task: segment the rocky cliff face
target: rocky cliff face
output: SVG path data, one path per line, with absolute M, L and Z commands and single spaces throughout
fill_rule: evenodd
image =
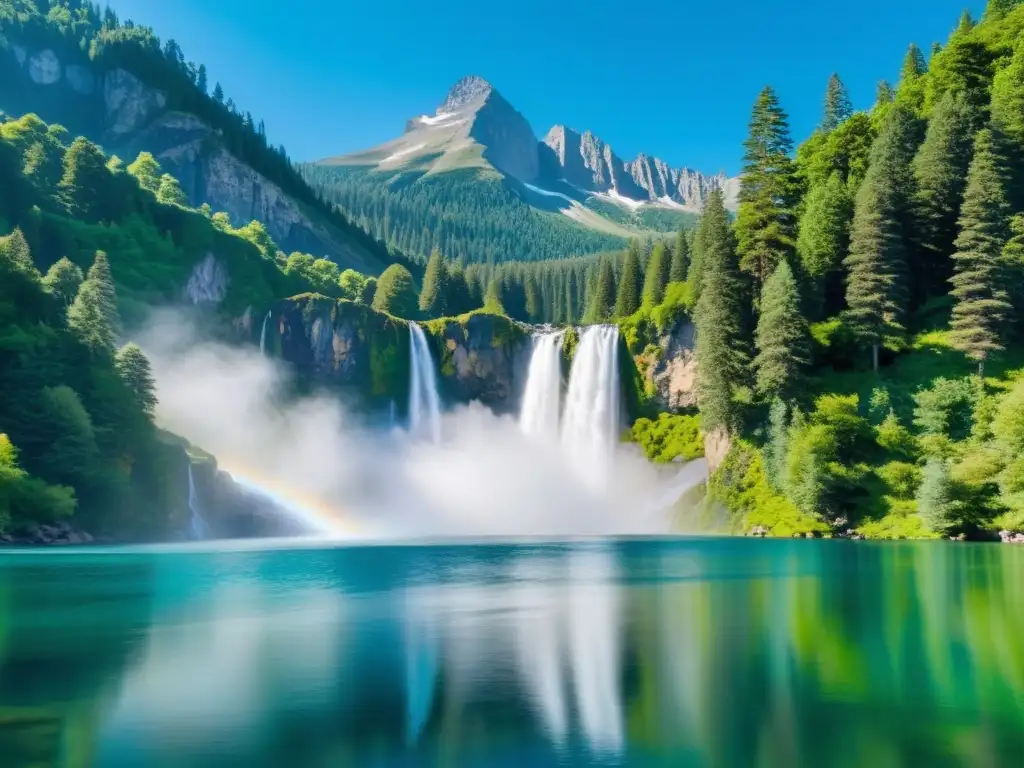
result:
M 504 317 L 478 314 L 463 320 L 438 321 L 427 325 L 436 346 L 440 348 L 440 371 L 441 387 L 449 399 L 464 402 L 477 400 L 500 413 L 516 413 L 525 384 L 525 377 L 528 370 L 530 349 L 529 333 Z
M 636 201 L 657 201 L 674 203 L 688 210 L 697 212 L 701 210 L 708 194 L 717 187 L 724 190 L 728 207 L 735 207 L 739 180 L 726 178 L 724 174 L 708 175 L 686 168 L 672 168 L 660 158 L 648 156 L 642 153 L 633 161 L 623 162 L 608 145 L 589 131 L 581 133 L 562 125 L 555 125 L 545 137 L 544 142 L 560 168 L 561 177 L 568 183 L 585 191 L 613 192 Z
M 308 295 L 280 302 L 272 309 L 266 341 L 267 352 L 291 364 L 302 376 L 319 383 L 350 389 L 379 405 L 394 401 L 401 411 L 407 402 L 410 371 L 410 347 L 408 323 L 377 312 L 363 305 Z M 478 400 L 498 412 L 513 412 L 517 407 L 528 365 L 529 335 L 526 329 L 501 316 L 473 315 L 466 318 L 426 322 L 424 326 L 438 368 L 440 392 L 449 403 Z M 263 327 L 258 323 L 249 323 L 253 339 Z
M 260 219 L 279 246 L 287 252 L 301 251 L 332 258 L 340 265 L 375 275 L 383 268 L 375 256 L 319 218 L 308 213 L 281 188 L 226 151 L 219 133 L 193 115 L 168 111 L 167 94 L 150 87 L 126 69 L 102 71 L 85 62 L 62 62 L 51 49 L 35 50 L 14 44 L 8 52 L 0 51 L 0 56 L 11 56 L 39 97 L 29 102 L 45 121 L 61 123 L 70 121 L 97 128 L 92 138 L 129 162 L 142 149 L 154 154 L 165 170 L 178 178 L 193 205 L 207 203 L 216 211 L 226 211 L 235 227 Z M 60 115 L 61 94 L 68 95 L 67 108 L 92 113 L 88 115 Z M 0 93 L 0 109 L 4 106 Z
M 696 373 L 697 367 L 694 349 L 694 326 L 687 320 L 683 320 L 659 340 L 660 355 L 648 361 L 642 372 L 649 388 L 653 391 L 653 404 L 661 411 L 675 412 L 696 406 Z

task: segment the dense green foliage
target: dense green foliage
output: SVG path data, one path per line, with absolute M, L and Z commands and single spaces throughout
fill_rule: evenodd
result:
M 775 195 L 761 195 L 768 164 L 767 135 L 784 147 L 781 108 L 768 90 L 758 100 L 747 146 L 748 167 L 756 170 L 735 227 L 744 268 L 753 282 L 764 278 L 766 265 L 779 264 L 755 305 L 750 295 L 737 307 L 728 299 L 747 290 L 741 278 L 728 293 L 716 287 L 721 268 L 718 214 L 709 209 L 695 231 L 688 287 L 699 295 L 693 313 L 697 328 L 698 400 L 704 430 L 723 425 L 733 432 L 733 448 L 710 482 L 710 504 L 723 503 L 733 514 L 737 529 L 777 535 L 833 535 L 851 533 L 878 538 L 992 536 L 997 529 L 1024 530 L 1024 441 L 1024 346 L 1016 319 L 1024 305 L 1024 157 L 1022 153 L 1024 88 L 1024 5 L 1001 3 L 976 25 L 967 15 L 929 63 L 915 45 L 908 50 L 897 91 L 880 86 L 878 102 L 869 113 L 846 114 L 838 78 L 830 83 L 823 125 L 795 152 L 797 198 L 786 205 L 781 182 Z M 784 212 L 800 214 L 793 271 L 785 260 Z M 758 385 L 752 392 L 742 385 L 748 370 L 742 355 L 752 339 L 746 316 L 759 311 L 751 370 Z
M 64 292 L 71 283 L 45 282 L 33 262 L 24 238 L 18 231 L 0 240 L 0 534 L 75 514 L 80 524 L 94 531 L 116 533 L 121 539 L 166 534 L 184 483 L 185 455 L 162 443 L 152 422 L 155 399 L 148 361 L 133 344 L 116 351 L 117 327 L 116 299 L 110 269 L 103 254 L 99 254 L 69 307 Z
M 644 418 L 637 419 L 630 432 L 630 439 L 639 444 L 648 458 L 656 462 L 688 461 L 704 456 L 704 444 L 700 429 L 700 417 L 695 415 L 676 415 L 661 413 L 656 419 Z
M 470 264 L 557 259 L 621 248 L 624 238 L 585 228 L 559 213 L 539 211 L 530 206 L 511 182 L 473 168 L 426 175 L 416 171 L 392 175 L 365 168 L 320 164 L 302 165 L 303 176 L 325 199 L 339 206 L 346 216 L 388 247 L 423 260 L 437 247 L 449 260 Z
M 419 317 L 419 299 L 412 276 L 407 269 L 400 265 L 394 264 L 387 268 L 377 281 L 376 291 L 374 295 L 372 305 L 375 310 L 408 319 L 415 319 Z

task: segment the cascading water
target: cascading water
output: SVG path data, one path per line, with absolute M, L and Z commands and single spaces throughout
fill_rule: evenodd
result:
M 620 394 L 618 360 L 618 329 L 614 326 L 592 326 L 583 331 L 573 362 L 562 423 L 562 443 L 573 461 L 587 478 L 598 483 L 607 476 L 607 469 L 613 457 L 620 427 Z
M 268 325 L 271 318 L 271 311 L 268 312 L 263 321 L 260 339 L 260 349 L 261 355 L 266 355 L 266 337 Z
M 558 436 L 561 384 L 561 357 L 564 332 L 537 334 L 533 341 L 533 348 L 519 421 L 521 428 L 526 434 L 554 438 Z
M 188 503 L 191 514 L 190 527 L 190 534 L 193 539 L 200 541 L 206 539 L 208 535 L 208 527 L 201 513 L 200 505 L 198 495 L 194 483 L 192 466 L 189 462 L 188 474 L 189 492 Z
M 414 435 L 427 438 L 438 444 L 441 439 L 440 401 L 438 392 L 436 372 L 424 332 L 416 323 L 410 322 L 411 376 L 409 399 L 409 408 L 410 430 Z

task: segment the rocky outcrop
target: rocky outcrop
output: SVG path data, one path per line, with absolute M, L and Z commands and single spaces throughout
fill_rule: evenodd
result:
M 562 125 L 557 125 L 549 130 L 543 142 L 558 166 L 561 179 L 582 190 L 603 193 L 613 192 L 635 201 L 658 201 L 668 204 L 673 203 L 693 212 L 699 212 L 711 191 L 719 187 L 725 192 L 727 208 L 736 208 L 738 192 L 738 179 L 728 179 L 724 174 L 709 175 L 686 168 L 671 168 L 664 160 L 641 153 L 634 161 L 623 162 L 614 152 L 611 147 L 589 131 L 581 133 Z
M 52 50 L 45 49 L 29 56 L 28 61 L 28 69 L 29 75 L 33 82 L 39 85 L 51 85 L 56 83 L 61 79 L 62 73 L 60 60 Z
M 203 260 L 195 265 L 185 289 L 185 298 L 194 305 L 207 304 L 219 304 L 227 294 L 229 279 L 227 272 L 221 263 L 216 259 L 212 253 L 207 253 Z
M 352 389 L 373 402 L 403 404 L 407 401 L 410 373 L 410 347 L 408 323 L 362 305 L 310 295 L 278 303 L 272 310 L 266 338 L 266 352 L 287 361 L 303 377 L 322 385 Z M 505 317 L 477 314 L 457 319 L 432 321 L 423 324 L 437 364 L 441 394 L 449 402 L 478 401 L 500 413 L 516 411 L 528 368 L 529 331 Z M 256 344 L 262 324 L 253 322 L 251 340 Z
M 709 474 L 715 472 L 722 463 L 732 447 L 732 439 L 730 435 L 726 430 L 720 429 L 715 429 L 705 433 L 704 439 L 705 451 L 705 457 L 707 462 Z
M 464 402 L 479 401 L 499 413 L 514 412 L 517 408 L 524 387 L 530 349 L 528 332 L 505 317 L 481 314 L 462 319 L 430 324 L 429 328 L 440 348 L 440 369 L 441 385 L 450 399 Z
M 659 340 L 659 354 L 655 355 L 653 360 L 648 360 L 643 372 L 648 385 L 649 390 L 653 390 L 653 403 L 659 410 L 675 412 L 696 406 L 696 373 L 697 367 L 694 349 L 694 325 L 688 320 L 682 320 L 668 333 Z
M 103 83 L 103 100 L 106 112 L 106 122 L 109 132 L 114 140 L 125 140 L 132 134 L 142 130 L 167 104 L 166 94 L 161 91 L 148 87 L 132 74 L 122 69 L 115 69 L 105 75 Z

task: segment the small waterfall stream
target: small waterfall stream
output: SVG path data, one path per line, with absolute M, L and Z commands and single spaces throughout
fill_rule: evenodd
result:
M 188 503 L 191 514 L 190 523 L 190 534 L 193 540 L 201 541 L 208 538 L 208 526 L 201 513 L 200 503 L 194 482 L 192 465 L 190 461 L 188 471 L 188 480 L 189 488 Z
M 572 459 L 586 477 L 599 484 L 607 477 L 606 469 L 611 461 L 618 441 L 621 420 L 618 357 L 619 332 L 616 326 L 591 326 L 583 331 L 572 366 L 563 417 L 561 439 Z
M 559 433 L 560 402 L 561 396 L 561 357 L 564 331 L 534 335 L 533 347 L 519 420 L 522 429 L 526 434 L 556 439 Z
M 260 351 L 261 355 L 266 355 L 266 337 L 268 325 L 271 318 L 271 311 L 268 312 L 263 321 L 260 339 Z
M 436 370 L 424 332 L 417 323 L 410 322 L 411 379 L 409 397 L 409 408 L 410 430 L 414 435 L 426 438 L 435 443 L 439 443 L 441 439 L 440 399 L 438 392 Z

